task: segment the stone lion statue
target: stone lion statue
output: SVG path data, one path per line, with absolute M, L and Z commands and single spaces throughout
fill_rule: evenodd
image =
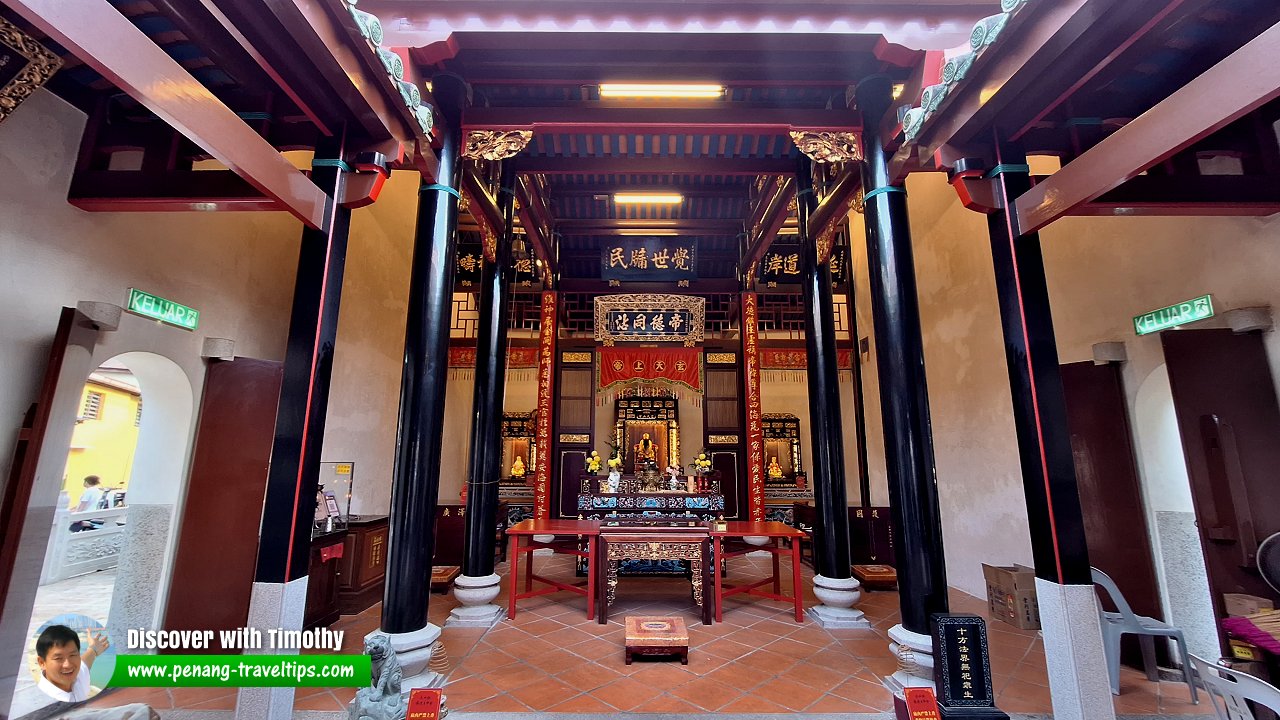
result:
M 402 669 L 387 636 L 379 634 L 366 639 L 363 652 L 371 657 L 371 686 L 358 689 L 349 709 L 349 720 L 404 720 L 407 708 L 401 694 Z

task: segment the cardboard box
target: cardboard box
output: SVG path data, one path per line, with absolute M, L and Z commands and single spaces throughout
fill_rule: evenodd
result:
M 984 577 L 986 581 L 990 616 L 994 619 L 999 619 L 1021 629 L 1040 629 L 1040 624 L 1033 569 L 1025 566 L 1017 565 L 1009 567 L 993 566 L 983 563 Z
M 1225 610 L 1228 617 L 1242 617 L 1252 615 L 1261 611 L 1274 609 L 1274 604 L 1270 599 L 1241 593 L 1225 593 L 1223 597 Z
M 1246 641 L 1235 638 L 1229 639 L 1229 645 L 1232 655 L 1236 659 L 1246 661 L 1263 662 L 1265 658 L 1261 649 L 1255 645 Z

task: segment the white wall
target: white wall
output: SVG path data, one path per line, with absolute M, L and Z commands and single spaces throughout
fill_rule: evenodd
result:
M 800 421 L 802 467 L 808 472 L 812 484 L 814 471 L 807 373 L 800 370 L 785 370 L 767 369 L 761 371 L 761 404 L 763 413 L 785 413 L 795 415 Z M 856 439 L 853 410 L 855 391 L 852 370 L 839 370 L 838 375 L 840 386 L 840 407 L 843 436 L 844 475 L 848 504 L 858 504 L 860 500 Z M 878 405 L 871 409 L 878 411 Z
M 89 300 L 125 305 L 129 287 L 137 287 L 201 310 L 199 336 L 234 338 L 237 354 L 274 360 L 283 356 L 301 224 L 285 213 L 85 213 L 65 201 L 85 119 L 84 115 L 46 91 L 38 91 L 0 126 L 0 175 L 12 179 L 0 185 L 0 303 L 6 309 L 0 324 L 0 346 L 4 357 L 0 377 L 0 468 L 9 468 L 16 429 L 38 392 L 61 307 Z
M 1031 563 L 1030 546 L 987 230 L 983 216 L 963 209 L 940 173 L 911 175 L 907 184 L 949 579 L 951 584 L 980 597 L 985 595 L 980 563 Z M 1064 363 L 1091 359 L 1091 345 L 1103 341 L 1124 340 L 1130 359 L 1122 370 L 1132 419 L 1139 385 L 1164 361 L 1158 336 L 1134 337 L 1132 316 L 1194 296 L 1213 292 L 1216 311 L 1255 305 L 1280 306 L 1280 220 L 1247 218 L 1124 218 L 1067 218 L 1052 225 L 1041 234 L 1060 359 Z M 864 365 L 873 500 L 882 490 L 885 476 L 873 338 L 871 363 Z M 1134 439 L 1149 502 L 1168 502 L 1158 483 L 1171 481 L 1162 470 L 1171 462 L 1160 448 L 1147 448 L 1139 435 Z M 860 238 L 861 219 L 854 215 L 854 264 L 860 333 L 871 333 L 865 241 Z M 1266 339 L 1274 376 L 1280 364 L 1280 337 L 1270 332 Z M 1223 326 L 1219 316 L 1195 327 Z

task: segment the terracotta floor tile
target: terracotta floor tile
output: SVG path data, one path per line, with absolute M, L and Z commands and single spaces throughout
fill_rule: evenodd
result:
M 664 693 L 646 700 L 634 708 L 631 712 L 644 713 L 696 713 L 701 712 L 701 708 L 668 694 Z
M 820 649 L 806 643 L 793 640 L 789 637 L 781 637 L 771 642 L 763 643 L 762 646 L 766 649 L 797 660 L 806 660 L 816 654 Z
M 542 679 L 548 677 L 549 673 L 539 668 L 522 663 L 498 669 L 484 676 L 484 680 L 499 690 L 505 692 Z
M 878 710 L 833 694 L 825 694 L 803 710 L 808 713 L 865 713 L 878 712 Z
M 869 637 L 841 638 L 838 643 L 856 657 L 868 657 L 882 655 L 888 656 L 890 653 L 887 640 L 872 631 L 868 631 Z
M 168 690 L 175 707 L 190 707 L 195 704 L 228 697 L 236 698 L 237 689 L 224 687 L 196 687 L 191 688 L 172 688 Z M 328 692 L 328 688 L 298 688 L 297 694 L 311 695 Z
M 499 668 L 519 662 L 519 660 L 497 649 L 487 649 L 480 651 L 476 651 L 460 657 L 455 663 L 455 672 L 465 669 L 466 674 L 470 675 L 490 672 Z
M 609 668 L 593 662 L 581 662 L 557 674 L 556 677 L 579 691 L 588 692 L 621 678 L 621 674 Z
M 571 686 L 553 677 L 547 677 L 530 684 L 512 690 L 507 694 L 536 711 L 542 711 L 580 692 Z
M 1010 681 L 1006 688 L 997 695 L 997 705 L 1007 712 L 1046 712 L 1051 710 L 1050 692 L 1047 687 L 1021 681 L 1016 679 Z M 1156 706 L 1156 700 L 1153 694 L 1150 698 L 1151 712 L 1155 712 Z
M 791 711 L 782 706 L 764 699 L 749 694 L 729 703 L 719 710 L 724 713 L 790 713 Z
M 851 701 L 874 708 L 887 709 L 892 708 L 892 694 L 881 684 L 856 677 L 848 680 L 833 689 L 831 693 Z
M 467 702 L 474 702 L 492 697 L 502 692 L 480 676 L 473 676 L 461 680 L 447 682 L 444 692 L 451 698 L 457 697 L 461 698 L 465 697 Z
M 1047 687 L 1049 686 L 1047 671 L 1044 665 L 1031 662 L 1021 662 L 1012 675 L 1012 678 L 1017 680 Z
M 468 705 L 465 708 L 467 712 L 528 712 L 529 708 L 509 695 L 503 694 L 492 698 Z
M 770 678 L 773 674 L 763 674 L 760 670 L 737 663 L 727 663 L 721 667 L 713 671 L 706 676 L 732 687 L 747 691 L 757 686 Z
M 684 669 L 678 660 L 665 660 L 642 657 L 634 660 L 633 667 L 639 668 L 629 675 L 633 679 L 659 691 L 669 691 L 693 680 L 695 676 Z
M 608 656 L 619 655 L 624 651 L 621 644 L 615 645 L 612 641 L 593 639 L 565 647 L 565 650 L 588 660 L 596 661 Z
M 146 703 L 158 708 L 168 709 L 174 707 L 167 689 L 161 688 L 138 688 L 116 688 L 105 691 L 88 702 L 87 707 L 116 707 L 127 704 L 136 703 Z
M 697 649 L 729 660 L 734 660 L 755 651 L 755 646 L 749 645 L 727 638 L 722 638 L 698 647 Z
M 526 636 L 514 642 L 502 645 L 502 650 L 508 654 L 520 659 L 526 659 L 547 653 L 556 647 L 544 640 L 530 636 Z
M 586 693 L 560 703 L 549 708 L 549 712 L 566 713 L 579 713 L 604 714 L 615 713 L 616 709 L 590 694 Z
M 714 711 L 743 695 L 742 690 L 708 678 L 698 678 L 672 690 L 670 694 L 695 705 L 707 711 Z
M 765 649 L 761 649 L 740 658 L 736 662 L 771 676 L 779 674 L 791 668 L 797 661 L 792 658 Z
M 856 670 L 861 668 L 861 664 L 856 668 L 832 667 L 810 662 L 801 662 L 778 677 L 804 684 L 825 692 L 829 691 L 847 681 Z
M 567 651 L 558 648 L 530 658 L 524 662 L 530 665 L 541 669 L 552 675 L 557 674 L 567 669 L 582 663 L 583 659 Z
M 722 666 L 731 661 L 712 654 L 700 651 L 696 648 L 690 650 L 689 659 L 687 670 L 697 677 L 701 677 Z
M 799 710 L 811 704 L 824 695 L 823 691 L 787 678 L 776 678 L 752 690 L 751 694 L 771 701 L 793 710 Z
M 620 710 L 629 711 L 641 703 L 652 694 L 652 689 L 641 683 L 636 681 L 629 677 L 624 677 L 600 688 L 593 692 L 593 696 L 598 698 Z
M 536 637 L 541 637 L 545 635 L 550 635 L 567 628 L 565 624 L 549 619 L 543 619 L 518 625 L 524 631 Z

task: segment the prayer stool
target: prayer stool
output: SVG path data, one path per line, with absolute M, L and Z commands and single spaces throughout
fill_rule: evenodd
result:
M 625 620 L 625 664 L 630 665 L 634 655 L 680 655 L 682 665 L 687 665 L 689 642 L 688 631 L 683 618 L 676 616 L 628 616 Z
M 443 594 L 448 592 L 453 582 L 460 575 L 461 571 L 460 566 L 434 566 L 432 569 L 431 580 L 431 592 L 439 593 Z
M 896 571 L 892 566 L 881 564 L 852 565 L 852 573 L 860 582 L 869 589 L 893 589 L 897 584 Z

